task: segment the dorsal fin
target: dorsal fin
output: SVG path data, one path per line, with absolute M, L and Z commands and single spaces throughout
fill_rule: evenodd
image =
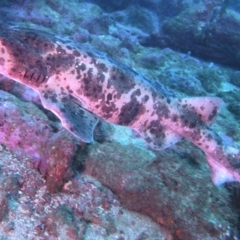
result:
M 189 98 L 185 98 L 181 99 L 181 101 L 180 105 L 184 108 L 190 111 L 195 113 L 199 119 L 200 118 L 204 123 L 211 125 L 215 119 L 219 111 L 219 109 L 223 102 L 223 100 L 217 97 L 193 97 Z

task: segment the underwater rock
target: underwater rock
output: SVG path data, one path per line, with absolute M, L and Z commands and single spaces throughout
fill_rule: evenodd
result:
M 228 207 L 228 195 L 227 191 L 217 189 L 210 181 L 207 168 L 204 162 L 202 154 L 193 147 L 183 142 L 178 147 L 178 152 L 171 150 L 160 152 L 155 152 L 156 155 L 146 149 L 133 145 L 123 146 L 119 143 L 111 143 L 97 144 L 89 146 L 87 155 L 84 160 L 84 173 L 89 174 L 116 193 L 123 206 L 129 210 L 134 211 L 149 216 L 157 223 L 169 229 L 176 238 L 181 240 L 190 239 L 210 239 L 213 237 L 227 236 L 228 232 L 231 227 L 228 222 L 237 222 L 237 217 L 231 208 Z M 207 209 L 215 209 L 211 213 L 216 222 L 212 222 L 209 218 L 209 213 Z M 203 159 L 198 161 L 195 159 Z
M 142 216 L 138 214 L 129 212 L 122 207 L 112 192 L 95 180 L 87 176 L 76 176 L 64 184 L 62 191 L 52 194 L 47 189 L 42 175 L 30 164 L 29 158 L 25 157 L 19 158 L 13 155 L 4 147 L 0 146 L 1 171 L 0 182 L 0 204 L 1 202 L 0 213 L 1 220 L 0 229 L 0 239 L 6 239 L 13 240 L 17 239 L 21 240 L 40 239 L 89 239 L 100 239 L 99 235 L 104 239 L 141 239 L 141 236 L 146 236 L 150 239 L 166 239 L 168 232 L 156 224 L 147 217 Z
M 8 211 L 8 207 L 9 201 L 8 203 L 7 193 L 2 192 L 0 196 L 0 223 L 7 215 Z
M 214 61 L 218 63 L 235 67 L 240 67 L 240 60 L 238 54 L 240 39 L 240 22 L 237 13 L 229 10 L 218 18 L 211 20 L 211 12 L 209 13 L 202 12 L 201 8 L 191 8 L 182 12 L 174 18 L 170 18 L 165 21 L 162 26 L 162 33 L 153 33 L 146 39 L 141 42 L 145 46 L 169 47 L 185 53 L 190 51 L 192 55 L 205 59 L 209 61 Z
M 12 176 L 7 176 L 2 170 L 0 178 L 0 221 L 5 221 L 9 213 L 9 210 L 11 210 L 11 202 L 18 198 L 19 196 L 18 192 L 20 189 L 20 185 L 19 180 L 18 182 L 19 177 L 16 173 Z
M 136 28 L 140 30 L 146 34 L 148 33 L 157 32 L 159 29 L 159 19 L 157 15 L 145 8 L 138 6 L 137 8 L 133 5 L 124 10 L 116 12 L 115 12 L 110 15 L 114 22 L 117 22 L 121 24 L 127 28 L 128 26 L 134 28 Z M 131 28 L 127 30 L 131 31 Z
M 73 140 L 73 137 L 67 133 L 62 131 L 61 132 L 54 134 L 48 142 L 48 144 L 45 158 L 47 163 L 41 162 L 39 167 L 42 172 L 45 172 L 46 185 L 48 189 L 51 193 L 60 191 L 65 182 L 71 177 L 73 176 L 73 159 L 76 148 L 76 146 Z
M 143 75 L 152 80 L 152 82 L 158 90 L 157 82 L 161 83 L 170 92 L 176 97 L 178 91 L 189 96 L 208 95 L 206 92 L 210 87 L 208 84 L 210 81 L 211 85 L 219 85 L 221 73 L 220 72 L 220 68 L 214 66 L 211 68 L 206 64 L 193 57 L 186 54 L 181 54 L 174 51 L 169 48 L 165 48 L 161 50 L 157 51 L 152 48 L 146 48 L 139 54 L 137 56 L 135 63 L 137 63 L 136 69 L 140 69 L 140 65 L 142 68 Z M 209 78 L 205 78 L 202 82 L 198 75 L 203 72 L 203 67 L 204 69 L 205 77 L 207 74 Z M 212 76 L 215 76 L 214 80 L 219 80 L 214 83 L 211 78 L 213 73 L 216 73 Z
M 150 33 L 155 32 L 159 32 L 160 27 L 159 20 L 158 16 L 152 12 L 145 8 L 138 6 L 136 9 L 136 6 L 131 6 L 123 10 L 115 12 L 109 14 L 112 20 L 110 27 L 110 31 L 111 35 L 117 38 L 121 41 L 121 46 L 130 50 L 134 52 L 138 52 L 138 46 L 140 42 L 144 41 L 148 37 Z
M 82 239 L 82 236 L 86 230 L 87 226 L 87 223 L 77 216 L 75 216 L 73 208 L 65 204 L 62 204 L 48 214 L 45 222 L 42 223 L 46 225 L 46 232 L 48 232 L 50 236 L 56 238 L 60 237 L 62 239 L 74 239 L 72 240 Z
M 75 144 L 73 140 L 73 137 L 63 130 L 57 133 L 55 133 L 57 126 L 50 122 L 44 113 L 39 110 L 34 104 L 21 101 L 12 95 L 4 91 L 0 90 L 0 142 L 11 149 L 16 154 L 21 155 L 24 153 L 29 155 L 34 163 L 46 177 L 48 186 L 50 191 L 58 191 L 64 183 L 72 174 L 70 166 L 75 150 Z
M 228 109 L 232 114 L 233 112 L 233 114 L 238 120 L 240 117 L 240 103 L 238 102 L 234 102 L 236 103 L 233 103 L 229 105 L 228 104 Z
M 237 86 L 240 87 L 240 71 L 234 71 L 230 73 L 230 79 L 229 79 L 231 83 L 232 83 Z
M 139 1 L 137 0 L 114 0 L 106 2 L 101 0 L 90 0 L 90 2 L 91 2 L 98 5 L 106 11 L 114 11 L 121 10 L 129 6 L 130 5 L 135 3 Z

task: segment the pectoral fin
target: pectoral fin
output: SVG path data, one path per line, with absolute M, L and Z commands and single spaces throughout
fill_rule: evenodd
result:
M 62 97 L 56 94 L 50 97 L 45 94 L 40 94 L 41 99 L 43 106 L 51 111 L 60 119 L 63 126 L 81 140 L 88 143 L 93 141 L 93 132 L 98 122 L 98 117 L 93 114 L 80 106 L 79 102 L 70 95 L 66 95 L 62 96 Z

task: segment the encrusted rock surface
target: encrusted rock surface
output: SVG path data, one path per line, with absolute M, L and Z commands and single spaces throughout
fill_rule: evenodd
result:
M 42 107 L 38 95 L 26 87 L 0 75 L 0 155 L 0 238 L 9 240 L 54 239 L 115 240 L 132 239 L 145 240 L 173 239 L 182 240 L 222 240 L 239 239 L 239 184 L 228 184 L 226 188 L 216 188 L 211 182 L 209 170 L 204 157 L 193 145 L 184 141 L 171 148 L 161 152 L 155 152 L 147 148 L 143 141 L 133 134 L 130 129 L 117 127 L 101 122 L 95 132 L 95 142 L 91 144 L 83 144 L 78 141 L 62 127 L 60 121 L 51 113 Z M 76 42 L 86 43 L 122 62 L 152 81 L 157 89 L 159 82 L 172 89 L 171 94 L 179 97 L 208 95 L 221 97 L 226 103 L 213 127 L 229 145 L 240 142 L 239 119 L 240 114 L 239 105 L 240 97 L 239 70 L 218 66 L 215 62 L 239 67 L 238 51 L 239 47 L 239 13 L 233 9 L 240 6 L 234 1 L 221 16 L 209 18 L 216 6 L 221 6 L 220 0 L 169 1 L 165 0 L 113 1 L 109 2 L 97 0 L 90 1 L 62 0 L 58 1 L 48 0 L 33 1 L 27 0 L 5 1 L 0 2 L 0 25 L 5 24 L 48 31 L 62 37 L 66 36 Z M 197 56 L 207 58 L 208 62 L 192 57 Z
M 141 239 L 142 235 L 149 239 L 167 239 L 168 232 L 156 224 L 149 218 L 139 214 L 125 210 L 112 192 L 95 180 L 88 176 L 79 174 L 64 184 L 62 190 L 54 194 L 48 191 L 45 181 L 40 173 L 30 164 L 30 160 L 27 156 L 19 158 L 16 157 L 4 147 L 0 146 L 1 172 L 0 180 L 1 184 L 0 199 L 1 206 L 0 223 L 0 238 L 11 240 L 37 239 L 41 240 L 48 239 L 62 239 L 66 240 L 79 239 Z

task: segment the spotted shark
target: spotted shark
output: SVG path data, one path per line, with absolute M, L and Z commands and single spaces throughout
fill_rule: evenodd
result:
M 93 141 L 93 132 L 100 118 L 112 124 L 127 126 L 137 131 L 150 147 L 156 150 L 161 150 L 174 144 L 182 138 L 186 138 L 201 149 L 205 154 L 211 170 L 213 182 L 217 185 L 230 181 L 240 181 L 240 154 L 238 149 L 224 145 L 222 139 L 210 127 L 216 116 L 222 103 L 221 99 L 214 97 L 203 97 L 183 98 L 179 99 L 170 94 L 161 84 L 155 84 L 124 65 L 112 59 L 105 54 L 97 51 L 88 46 L 75 43 L 55 37 L 51 34 L 29 29 L 22 29 L 11 28 L 0 30 L 0 73 L 14 80 L 30 87 L 39 94 L 43 106 L 51 111 L 60 119 L 63 126 L 82 141 L 88 143 Z

